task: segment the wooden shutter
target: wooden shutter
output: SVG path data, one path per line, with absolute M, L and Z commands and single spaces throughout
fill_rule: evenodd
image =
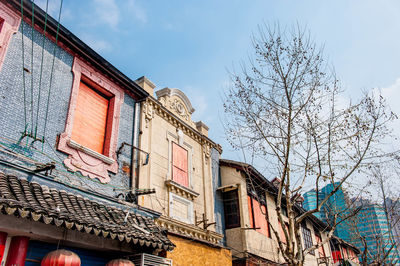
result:
M 183 185 L 183 186 L 187 187 L 189 186 L 188 173 L 188 152 L 184 149 L 175 143 L 173 143 L 173 160 L 172 179 L 179 184 Z
M 325 253 L 324 248 L 325 247 L 321 246 L 318 248 L 319 254 L 320 259 L 321 257 L 325 257 Z M 319 234 L 315 234 L 315 236 L 317 243 L 318 244 L 322 242 L 322 239 L 320 235 Z
M 249 216 L 250 222 L 250 226 L 251 228 L 255 228 L 254 218 L 253 216 L 253 212 L 252 199 L 248 194 L 247 198 L 248 204 Z
M 269 233 L 268 223 L 266 217 L 266 208 L 264 205 L 260 205 L 260 204 L 256 199 L 252 198 L 253 204 L 254 215 L 255 227 L 260 229 L 257 229 L 255 230 L 269 237 L 270 236 Z
M 280 235 L 280 239 L 283 243 L 287 243 L 286 237 L 282 226 L 280 222 L 278 220 L 278 224 Z M 287 230 L 287 233 L 289 233 L 288 230 L 288 226 L 287 228 L 286 223 L 285 225 Z
M 99 153 L 103 153 L 104 144 L 106 132 L 108 110 L 109 100 L 82 82 L 80 84 L 74 116 L 72 133 L 70 138 L 83 146 Z

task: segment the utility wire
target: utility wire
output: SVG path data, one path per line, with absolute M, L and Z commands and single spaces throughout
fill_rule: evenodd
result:
M 48 93 L 46 110 L 45 117 L 44 130 L 43 135 L 44 140 L 46 135 L 46 130 L 48 117 L 49 105 L 51 90 L 52 83 L 53 77 L 54 66 L 55 60 L 55 56 L 58 40 L 60 24 L 61 14 L 63 2 L 63 0 L 61 0 L 60 6 L 59 13 L 57 28 L 55 43 L 55 45 L 53 51 L 53 59 L 52 64 L 50 77 L 50 81 Z
M 31 80 L 31 133 L 33 136 L 34 112 L 34 100 L 33 102 L 34 87 L 33 80 L 34 82 L 33 76 L 34 72 L 33 71 L 34 53 L 34 40 L 33 42 L 34 36 L 34 9 L 35 3 L 34 5 L 34 0 L 32 0 L 32 18 L 31 37 Z M 34 136 L 36 137 L 36 133 Z
M 42 76 L 43 68 L 44 53 L 44 49 L 45 41 L 46 37 L 45 37 L 47 25 L 48 9 L 48 5 L 49 1 L 47 0 L 46 5 L 45 19 L 43 35 L 42 36 L 42 50 L 41 61 L 40 76 L 39 81 L 38 98 L 37 109 L 36 120 L 35 135 L 37 135 L 38 122 L 39 114 L 40 108 L 39 110 L 41 95 Z M 42 150 L 43 148 L 43 143 L 42 145 Z
M 22 68 L 23 86 L 24 105 L 24 115 L 25 129 L 26 131 L 27 123 L 27 118 L 26 95 L 25 76 L 25 70 L 24 49 L 24 32 L 23 9 L 23 0 L 21 0 L 21 26 L 22 42 L 21 40 L 22 46 Z

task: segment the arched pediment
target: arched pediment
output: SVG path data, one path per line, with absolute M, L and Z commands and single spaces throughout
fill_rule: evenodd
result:
M 180 117 L 187 122 L 191 122 L 191 115 L 195 110 L 187 96 L 180 90 L 175 88 L 172 89 L 168 88 L 163 89 L 156 92 L 157 100 L 164 106 L 172 112 Z

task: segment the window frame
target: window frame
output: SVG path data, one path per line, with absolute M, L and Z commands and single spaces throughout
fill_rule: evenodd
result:
M 302 230 L 302 233 L 304 248 L 307 249 L 313 246 L 312 235 L 311 231 L 307 226 L 303 225 L 301 226 Z M 309 252 L 309 254 L 315 255 L 314 249 Z
M 182 147 L 187 150 L 188 154 L 188 180 L 189 186 L 187 187 L 189 190 L 193 189 L 192 175 L 193 167 L 193 152 L 194 154 L 193 148 L 191 145 L 184 141 L 184 133 L 179 130 L 181 129 L 177 129 L 177 134 L 175 134 L 167 130 L 166 137 L 168 144 L 168 167 L 166 177 L 166 181 L 171 181 L 175 182 L 172 178 L 173 159 L 172 156 L 172 143 L 174 142 L 178 144 Z
M 194 224 L 193 206 L 193 202 L 185 198 L 171 192 L 169 192 L 169 217 L 189 224 Z M 188 219 L 184 219 L 184 218 L 177 216 L 179 215 L 174 214 L 172 204 L 174 204 L 174 201 L 179 201 L 184 204 L 188 207 Z
M 189 168 L 189 151 L 183 147 L 183 146 L 178 143 L 174 141 L 172 141 L 172 157 L 171 164 L 172 162 L 171 176 L 171 180 L 177 183 L 182 186 L 189 188 L 190 187 Z M 179 147 L 177 148 L 183 149 L 186 153 L 186 179 L 187 185 L 182 184 L 178 182 L 178 181 L 174 179 L 174 167 L 178 168 L 179 170 L 183 170 L 174 165 L 174 146 Z
M 261 202 L 257 200 L 253 193 L 248 193 L 248 199 L 250 199 L 250 206 L 248 206 L 250 222 L 250 226 L 255 229 L 258 232 L 264 235 L 269 238 L 271 238 L 271 233 L 269 221 L 268 210 L 266 202 Z M 260 206 L 260 207 L 264 206 L 266 214 L 267 215 L 263 215 L 260 208 L 261 215 L 266 219 L 267 227 L 267 234 L 266 234 L 263 232 L 260 231 L 263 229 L 256 229 L 257 227 L 256 221 L 255 218 L 255 214 L 254 209 L 253 200 L 257 202 Z M 251 214 L 250 212 L 251 209 Z
M 222 193 L 223 204 L 224 208 L 225 228 L 225 229 L 229 229 L 241 227 L 241 219 L 240 210 L 239 195 L 239 191 L 238 189 L 234 189 Z M 227 216 L 226 205 L 227 200 L 233 201 L 235 206 L 236 204 L 237 210 L 237 211 L 236 215 L 238 220 L 238 223 L 228 225 L 228 222 L 229 220 Z M 232 197 L 227 197 L 228 194 L 235 194 L 236 196 L 236 198 Z M 231 216 L 235 215 L 234 213 L 233 215 L 229 215 Z M 229 204 L 232 205 L 234 205 L 233 204 Z
M 0 1 L 0 17 L 2 21 L 0 29 L 0 71 L 1 69 L 5 59 L 6 54 L 12 35 L 18 32 L 19 27 L 21 22 L 21 16 L 17 13 L 15 12 L 4 3 Z
M 314 233 L 317 244 L 322 243 L 322 235 L 315 229 L 314 228 Z M 320 258 L 325 257 L 326 257 L 326 253 L 325 250 L 324 245 L 323 245 L 318 248 L 318 253 Z M 321 253 L 322 250 L 322 255 Z
M 64 161 L 65 166 L 72 171 L 79 171 L 85 176 L 98 179 L 103 183 L 108 183 L 110 179 L 108 172 L 117 173 L 118 167 L 116 153 L 116 149 L 118 138 L 119 121 L 121 108 L 124 96 L 124 90 L 106 77 L 79 58 L 75 56 L 72 69 L 73 77 L 73 82 L 69 104 L 65 128 L 64 132 L 60 135 L 58 143 L 57 149 L 69 155 Z M 103 153 L 99 153 L 81 145 L 71 139 L 73 124 L 79 89 L 81 81 L 87 84 L 93 89 L 109 97 L 109 105 L 107 117 L 106 132 L 104 144 Z

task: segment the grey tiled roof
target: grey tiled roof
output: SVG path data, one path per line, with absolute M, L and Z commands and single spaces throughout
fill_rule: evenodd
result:
M 137 245 L 162 249 L 167 250 L 172 250 L 175 246 L 167 237 L 165 233 L 157 226 L 152 218 L 133 213 L 128 213 L 115 207 L 104 205 L 75 194 L 41 185 L 35 182 L 29 182 L 24 179 L 20 179 L 15 176 L 5 174 L 0 171 L 0 212 L 6 214 L 28 219 L 35 221 L 64 227 L 68 229 L 84 232 L 107 238 L 116 239 Z

